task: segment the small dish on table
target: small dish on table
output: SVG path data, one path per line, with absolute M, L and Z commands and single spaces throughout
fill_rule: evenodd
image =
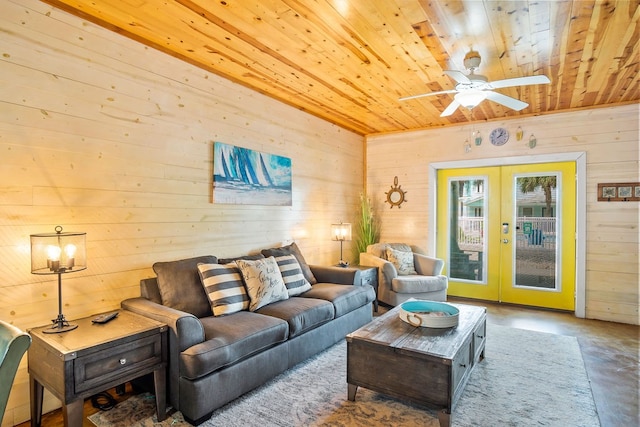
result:
M 416 327 L 443 328 L 457 327 L 459 318 L 459 309 L 449 304 L 441 302 L 421 300 L 404 301 L 400 306 L 399 315 L 400 319 L 409 324 Z

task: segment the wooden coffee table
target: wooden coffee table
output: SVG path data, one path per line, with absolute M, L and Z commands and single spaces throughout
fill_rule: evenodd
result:
M 442 427 L 450 426 L 452 410 L 460 397 L 474 366 L 483 359 L 486 339 L 486 308 L 460 304 L 451 304 L 460 310 L 458 327 L 440 329 L 411 326 L 399 318 L 399 306 L 347 336 L 347 376 L 349 400 L 354 401 L 358 386 L 367 388 L 390 396 L 441 409 L 437 414 Z

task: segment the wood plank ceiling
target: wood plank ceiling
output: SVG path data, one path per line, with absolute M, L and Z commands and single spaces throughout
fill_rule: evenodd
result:
M 48 3 L 277 99 L 362 135 L 424 128 L 522 115 L 540 114 L 589 107 L 639 102 L 639 36 L 640 0 L 528 0 L 523 1 L 427 0 L 42 0 Z M 472 110 L 462 107 L 446 118 L 439 115 L 453 100 L 453 93 L 400 101 L 400 97 L 434 91 L 453 89 L 456 84 L 443 70 L 464 70 L 463 57 L 472 49 L 480 53 L 482 60 L 477 73 L 487 76 L 490 81 L 544 74 L 550 78 L 551 84 L 503 88 L 495 91 L 527 102 L 529 106 L 518 112 L 486 99 Z

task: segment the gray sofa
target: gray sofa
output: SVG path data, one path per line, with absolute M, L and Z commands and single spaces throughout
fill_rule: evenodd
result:
M 213 411 L 297 364 L 338 342 L 348 334 L 372 320 L 372 303 L 376 297 L 373 288 L 367 285 L 360 287 L 359 271 L 336 267 L 307 265 L 295 244 L 286 247 L 267 249 L 260 255 L 243 258 L 258 258 L 280 253 L 293 253 L 299 261 L 305 277 L 311 285 L 311 289 L 299 295 L 268 304 L 254 311 L 244 310 L 221 316 L 214 316 L 198 271 L 198 264 L 208 263 L 227 264 L 235 259 L 218 260 L 214 255 L 154 264 L 155 277 L 141 280 L 141 297 L 124 300 L 121 304 L 123 308 L 165 323 L 169 326 L 168 383 L 168 398 L 171 405 L 182 413 L 187 421 L 196 425 L 208 420 Z

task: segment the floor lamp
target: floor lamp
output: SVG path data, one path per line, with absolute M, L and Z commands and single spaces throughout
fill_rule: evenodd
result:
M 31 235 L 31 274 L 47 275 L 58 274 L 58 317 L 53 320 L 51 328 L 43 331 L 45 333 L 61 333 L 76 329 L 77 325 L 69 324 L 62 312 L 62 275 L 68 273 L 79 271 L 86 269 L 86 233 L 78 232 L 63 232 L 62 226 L 55 226 L 55 233 L 35 234 Z

